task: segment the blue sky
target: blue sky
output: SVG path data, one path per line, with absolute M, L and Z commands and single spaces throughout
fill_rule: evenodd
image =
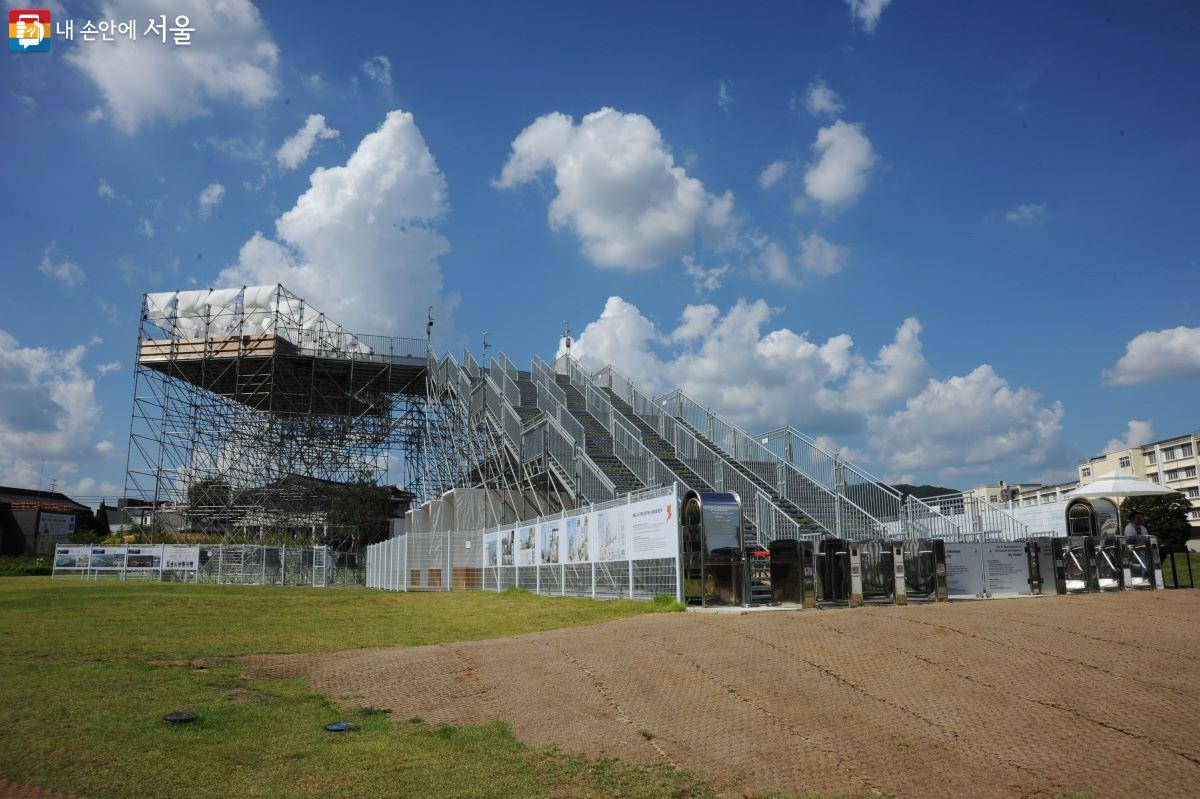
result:
M 6 54 L 0 103 L 7 125 L 2 179 L 5 289 L 0 300 L 0 482 L 30 484 L 53 479 L 84 496 L 122 490 L 140 293 L 278 280 L 360 332 L 421 335 L 426 304 L 436 305 L 442 346 L 479 348 L 481 331 L 518 363 L 555 355 L 564 319 L 585 362 L 611 361 L 656 392 L 680 385 L 757 432 L 789 421 L 885 477 L 966 486 L 988 480 L 1066 479 L 1077 461 L 1117 439 L 1133 443 L 1196 429 L 1200 381 L 1200 93 L 1200 11 L 1190 4 L 852 2 L 637 4 L 357 4 L 341 25 L 328 4 L 230 2 L 219 12 L 198 0 L 54 5 L 55 18 L 75 20 L 76 42 L 55 40 L 51 54 Z M 196 29 L 190 50 L 143 37 L 136 42 L 79 41 L 84 20 L 145 18 L 188 13 Z

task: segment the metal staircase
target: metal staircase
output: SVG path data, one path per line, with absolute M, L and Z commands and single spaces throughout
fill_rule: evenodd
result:
M 584 448 L 587 455 L 613 483 L 619 493 L 623 494 L 645 487 L 635 474 L 614 454 L 613 438 L 608 429 L 587 410 L 587 401 L 583 394 L 571 384 L 569 376 L 560 374 L 555 379 L 566 396 L 568 410 L 582 426 L 584 431 Z
M 494 486 L 502 502 L 562 508 L 586 502 L 604 502 L 633 491 L 674 483 L 701 491 L 735 491 L 741 498 L 750 540 L 762 546 L 777 538 L 811 539 L 834 537 L 860 540 L 886 538 L 939 538 L 959 541 L 996 528 L 1016 535 L 1019 522 L 962 502 L 930 504 L 898 492 L 792 428 L 782 428 L 755 438 L 678 389 L 653 400 L 610 365 L 592 374 L 566 355 L 551 367 L 535 356 L 528 371 L 518 370 L 501 352 L 481 366 L 467 351 L 460 366 L 449 354 L 439 361 L 431 355 L 429 436 L 443 448 L 429 479 L 442 490 L 459 485 Z
M 685 486 L 700 491 L 713 491 L 712 487 L 707 484 L 693 471 L 676 457 L 673 446 L 659 435 L 655 430 L 635 413 L 630 405 L 623 400 L 609 387 L 605 387 L 604 391 L 615 409 L 640 432 L 644 445 L 666 466 L 681 478 Z

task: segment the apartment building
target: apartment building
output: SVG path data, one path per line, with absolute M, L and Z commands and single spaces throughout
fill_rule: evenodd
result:
M 1182 492 L 1191 500 L 1190 524 L 1200 529 L 1200 430 L 1187 434 L 1149 443 L 1136 447 L 1109 452 L 1090 458 L 1079 465 L 1079 483 L 1085 485 L 1107 473 L 1120 469 L 1130 471 L 1145 479 Z
M 1040 483 L 1008 483 L 1002 480 L 997 483 L 976 487 L 964 492 L 965 495 L 992 503 L 1002 505 L 1016 501 L 1024 492 L 1040 488 Z
M 1077 481 L 1071 481 L 1058 484 L 1048 485 L 1025 484 L 1014 499 L 1010 500 L 1010 507 L 1032 507 L 1040 505 L 1046 505 L 1065 501 L 1069 498 L 1065 496 L 1081 484 Z

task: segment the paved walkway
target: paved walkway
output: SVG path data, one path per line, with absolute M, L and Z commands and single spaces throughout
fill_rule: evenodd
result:
M 389 707 L 398 721 L 417 715 L 434 724 L 504 719 L 525 742 L 637 762 L 667 762 L 710 776 L 719 788 L 797 793 L 889 792 L 899 797 L 1030 797 L 1084 791 L 1099 797 L 1196 797 L 1200 790 L 1200 590 L 842 610 L 734 615 L 666 614 L 484 642 L 247 659 L 249 677 L 305 676 L 315 689 L 345 704 Z

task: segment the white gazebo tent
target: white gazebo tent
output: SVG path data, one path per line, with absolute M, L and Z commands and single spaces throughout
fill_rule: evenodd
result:
M 1177 493 L 1175 490 L 1141 478 L 1128 470 L 1117 470 L 1097 477 L 1093 482 L 1068 492 L 1065 496 L 1069 498 L 1116 498 L 1117 509 L 1117 522 L 1118 535 L 1123 529 L 1120 524 L 1120 500 L 1132 496 L 1144 496 Z

